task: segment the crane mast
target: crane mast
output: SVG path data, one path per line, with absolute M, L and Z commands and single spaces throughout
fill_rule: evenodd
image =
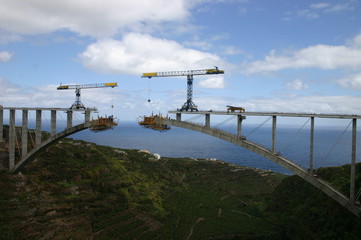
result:
M 220 74 L 224 74 L 224 70 L 219 70 L 217 66 L 213 69 L 189 70 L 183 71 L 177 71 L 159 72 L 143 73 L 142 77 L 145 78 L 145 77 L 149 78 L 156 77 L 172 77 L 183 76 L 187 76 L 187 100 L 183 105 L 180 110 L 181 111 L 185 110 L 186 111 L 190 110 L 193 111 L 198 111 L 197 106 L 193 103 L 192 99 L 193 93 L 193 76 L 196 75 L 201 75 Z
M 96 84 L 80 84 L 66 85 L 62 85 L 62 84 L 56 89 L 59 90 L 68 90 L 75 89 L 76 96 L 76 100 L 75 101 L 70 108 L 73 109 L 85 109 L 85 107 L 80 100 L 80 95 L 81 97 L 80 90 L 81 89 L 98 88 L 102 88 L 109 87 L 113 88 L 118 86 L 117 83 L 98 83 Z

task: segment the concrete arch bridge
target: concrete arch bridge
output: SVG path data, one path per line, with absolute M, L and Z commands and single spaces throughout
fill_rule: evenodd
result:
M 169 118 L 161 118 L 159 123 L 187 129 L 203 133 L 235 144 L 258 154 L 280 165 L 299 176 L 335 200 L 354 214 L 361 217 L 361 210 L 358 198 L 361 188 L 357 194 L 355 188 L 356 152 L 357 120 L 361 118 L 360 115 L 317 114 L 297 113 L 258 112 L 238 112 L 216 111 L 200 111 L 196 112 L 180 111 L 169 111 L 168 114 L 175 114 L 175 119 Z M 350 178 L 350 195 L 346 196 L 326 182 L 319 178 L 314 174 L 313 163 L 315 145 L 314 144 L 314 129 L 315 118 L 338 119 L 348 119 L 352 125 L 351 157 L 350 162 L 351 167 Z M 310 122 L 309 161 L 309 167 L 306 169 L 289 159 L 279 154 L 276 147 L 277 137 L 277 119 L 281 117 L 308 118 Z M 268 116 L 272 121 L 271 149 L 268 149 L 259 144 L 248 140 L 242 134 L 242 123 L 248 116 Z M 225 131 L 217 128 L 211 127 L 210 115 L 228 115 L 237 117 L 236 129 L 235 133 Z M 188 121 L 182 121 L 182 115 L 193 114 L 203 117 L 202 123 L 196 123 Z
M 9 111 L 8 126 L 8 138 L 9 162 L 8 166 L 11 173 L 18 173 L 23 169 L 25 165 L 35 159 L 38 154 L 52 144 L 66 137 L 75 133 L 91 127 L 92 126 L 92 122 L 90 118 L 92 112 L 96 112 L 96 108 L 78 109 L 56 108 L 26 108 L 4 107 L 0 107 L 0 142 L 4 142 L 4 111 Z M 50 132 L 44 135 L 44 115 L 49 114 L 50 112 L 50 125 Z M 35 130 L 29 130 L 29 112 L 35 112 Z M 59 119 L 65 114 L 64 124 L 65 128 L 62 130 L 58 131 Z M 16 112 L 21 112 L 21 127 L 15 125 L 19 122 L 16 117 Z M 75 121 L 72 116 L 83 114 L 82 119 L 78 120 L 76 125 L 74 125 Z

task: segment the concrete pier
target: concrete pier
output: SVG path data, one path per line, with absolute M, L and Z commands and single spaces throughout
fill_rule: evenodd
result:
M 242 137 L 242 122 L 244 118 L 245 120 L 245 117 L 241 115 L 238 115 L 237 118 L 237 136 L 238 138 Z
M 56 133 L 56 110 L 51 110 L 51 136 L 54 136 Z
M 357 129 L 357 119 L 353 119 L 352 122 L 352 144 L 351 151 L 352 149 L 351 159 L 351 163 L 350 190 L 350 200 L 353 204 L 355 201 L 355 185 L 356 163 L 356 147 Z
M 72 126 L 73 112 L 71 111 L 67 111 L 67 128 L 71 128 Z
M 22 113 L 22 135 L 21 139 L 22 143 L 22 156 L 25 156 L 28 152 L 28 110 L 23 110 Z
M 205 127 L 210 127 L 210 114 L 205 114 Z
M 42 110 L 36 110 L 36 125 L 35 140 L 35 144 L 36 146 L 40 145 L 42 136 L 41 130 L 42 122 Z
M 314 117 L 309 118 L 311 119 L 310 130 L 310 149 L 309 166 L 309 172 L 312 176 L 313 172 L 313 168 L 314 154 Z
M 85 124 L 90 124 L 90 115 L 91 111 L 90 110 L 86 110 L 85 113 Z
M 0 142 L 2 142 L 4 137 L 3 134 L 3 109 L 0 105 Z
M 15 131 L 15 109 L 10 109 L 9 124 L 9 168 L 11 169 L 14 167 L 15 163 L 15 136 L 16 138 Z
M 277 116 L 272 116 L 272 152 L 275 153 L 276 153 L 276 128 L 277 120 Z

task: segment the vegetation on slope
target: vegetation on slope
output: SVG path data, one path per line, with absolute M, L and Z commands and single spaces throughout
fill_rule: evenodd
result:
M 230 239 L 240 236 L 244 239 L 253 239 L 262 238 L 273 234 L 272 226 L 266 223 L 261 216 L 266 205 L 265 196 L 269 195 L 285 176 L 278 174 L 237 166 L 218 161 L 162 158 L 156 161 L 152 155 L 136 150 L 121 150 L 79 141 L 66 140 L 44 151 L 21 175 L 9 175 L 3 172 L 0 178 L 1 195 L 0 234 L 7 239 L 125 239 Z
M 359 239 L 361 226 L 359 220 L 332 200 L 296 176 L 289 177 L 271 172 L 247 168 L 219 161 L 187 159 L 162 158 L 158 161 L 150 154 L 136 150 L 125 150 L 96 145 L 91 143 L 66 139 L 45 151 L 19 175 L 10 175 L 4 171 L 0 173 L 0 235 L 2 239 L 180 239 L 244 239 L 248 240 L 273 239 Z M 341 175 L 346 171 L 334 169 L 330 175 L 327 169 L 322 169 L 318 172 L 332 182 L 334 171 Z M 348 182 L 337 180 L 336 185 L 342 190 Z
M 274 191 L 268 204 L 267 211 L 271 212 L 269 220 L 275 222 L 278 227 L 283 239 L 307 239 L 328 240 L 332 239 L 339 240 L 357 240 L 361 238 L 361 220 L 355 216 L 325 194 L 314 187 L 297 176 L 290 176 L 283 181 Z M 317 175 L 344 193 L 346 196 L 349 195 L 350 181 L 350 164 L 345 166 L 326 168 L 322 168 L 317 171 Z M 357 164 L 357 172 L 356 189 L 360 189 L 359 186 L 361 174 L 361 164 Z

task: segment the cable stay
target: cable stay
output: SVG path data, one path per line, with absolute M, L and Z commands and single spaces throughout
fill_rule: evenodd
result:
M 272 116 L 271 116 L 268 118 L 258 126 L 254 129 L 247 134 L 249 135 L 246 135 L 246 139 L 247 138 L 260 128 L 264 125 L 270 120 L 272 119 Z
M 201 122 L 199 120 L 203 121 L 204 116 L 202 115 L 204 114 L 198 114 L 190 118 L 185 120 L 187 122 L 197 123 Z
M 280 153 L 285 150 L 288 145 L 294 140 L 299 133 L 306 125 L 310 120 L 310 118 L 308 118 L 306 122 L 292 135 L 289 137 L 282 148 L 280 148 L 279 153 Z
M 350 122 L 344 130 L 337 139 L 333 146 L 330 149 L 324 158 L 321 159 L 321 163 L 323 163 L 327 161 L 332 152 L 335 148 L 343 136 L 349 128 L 352 123 L 352 119 Z M 314 174 L 317 175 L 317 173 L 319 169 L 319 167 L 315 172 Z
M 229 122 L 233 120 L 233 122 L 236 118 L 237 120 L 237 115 L 234 115 L 230 117 L 221 122 L 216 125 L 215 126 L 216 129 L 219 129 L 225 131 L 225 130 L 220 127 L 225 125 Z M 230 128 L 229 126 L 228 129 L 226 129 L 229 133 Z

